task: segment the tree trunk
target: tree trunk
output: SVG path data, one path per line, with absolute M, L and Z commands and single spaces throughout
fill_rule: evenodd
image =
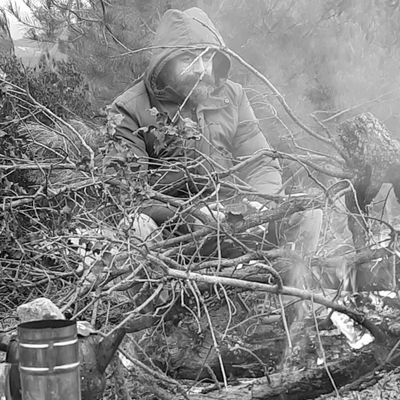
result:
M 345 194 L 345 201 L 349 212 L 348 225 L 352 235 L 355 248 L 357 253 L 369 246 L 368 222 L 366 218 L 368 211 L 367 207 L 378 193 L 383 183 L 392 183 L 398 200 L 400 201 L 400 180 L 399 176 L 400 166 L 400 143 L 392 138 L 390 134 L 383 125 L 371 113 L 365 113 L 343 123 L 339 126 L 338 130 L 342 155 L 349 170 L 354 171 L 354 176 L 351 181 L 354 190 Z M 359 271 L 361 264 L 357 264 L 355 272 Z
M 400 170 L 400 143 L 391 137 L 390 133 L 386 129 L 371 113 L 365 113 L 343 123 L 339 126 L 338 131 L 342 149 L 342 155 L 345 159 L 348 169 L 354 172 L 354 177 L 352 180 L 356 194 L 358 204 L 362 211 L 366 212 L 366 207 L 374 198 L 378 192 L 382 184 L 386 182 L 391 183 L 398 177 L 398 173 L 394 172 Z
M 334 362 L 327 364 L 331 377 L 329 377 L 324 366 L 318 368 L 293 371 L 286 371 L 270 375 L 269 378 L 264 377 L 234 386 L 230 386 L 226 389 L 219 391 L 216 390 L 208 393 L 202 393 L 189 395 L 190 400 L 301 400 L 312 399 L 317 397 L 334 391 L 333 382 L 337 388 L 359 379 L 358 384 L 361 385 L 364 381 L 373 382 L 371 378 L 371 372 L 380 364 L 374 355 L 382 350 L 372 345 L 368 349 L 364 349 L 362 353 L 352 353 Z M 393 369 L 399 364 L 400 360 L 398 358 L 389 364 L 386 369 Z M 357 385 L 351 388 L 357 390 Z M 373 371 L 372 375 L 376 375 Z M 365 379 L 361 378 L 365 375 Z

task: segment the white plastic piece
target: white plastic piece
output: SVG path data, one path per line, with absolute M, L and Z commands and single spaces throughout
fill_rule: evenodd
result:
M 121 353 L 119 351 L 118 356 L 119 358 L 124 367 L 128 370 L 132 370 L 134 366 L 134 364 L 126 357 Z
M 346 338 L 350 346 L 354 349 L 360 349 L 365 346 L 374 341 L 374 337 L 367 331 L 363 332 L 361 328 L 356 325 L 353 319 L 346 315 L 345 314 L 334 311 L 330 317 L 333 323 Z

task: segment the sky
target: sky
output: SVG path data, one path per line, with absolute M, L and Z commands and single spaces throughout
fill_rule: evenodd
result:
M 8 13 L 7 14 L 10 26 L 11 35 L 14 41 L 15 40 L 22 38 L 25 30 L 23 25 L 18 22 L 13 16 Z M 19 9 L 22 15 L 28 12 L 27 8 L 24 4 L 22 0 L 12 0 L 14 4 L 15 3 Z M 9 0 L 0 0 L 0 8 L 6 8 L 7 4 L 8 4 Z

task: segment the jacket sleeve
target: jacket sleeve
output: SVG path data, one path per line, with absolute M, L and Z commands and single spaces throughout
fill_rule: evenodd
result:
M 264 149 L 271 149 L 261 130 L 257 119 L 246 95 L 242 88 L 242 95 L 239 103 L 238 126 L 233 143 L 233 157 L 239 157 L 250 156 L 259 150 Z M 281 170 L 277 160 L 265 156 L 246 166 L 240 172 L 240 178 L 250 185 L 260 193 L 273 195 L 279 192 L 282 186 Z
M 140 127 L 135 115 L 132 115 L 132 113 L 128 112 L 124 104 L 117 101 L 115 101 L 111 106 L 109 110 L 109 118 L 115 118 L 116 121 L 118 121 L 115 127 L 117 137 L 122 138 L 129 144 L 133 151 L 136 157 L 141 158 L 148 158 L 148 154 L 146 150 L 146 144 L 143 135 L 137 131 Z

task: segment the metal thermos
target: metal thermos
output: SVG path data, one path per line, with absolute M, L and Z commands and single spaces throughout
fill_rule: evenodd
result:
M 19 368 L 21 383 L 21 390 L 22 400 L 81 400 L 79 364 L 79 348 L 76 322 L 64 320 L 39 320 L 20 324 L 18 328 Z

